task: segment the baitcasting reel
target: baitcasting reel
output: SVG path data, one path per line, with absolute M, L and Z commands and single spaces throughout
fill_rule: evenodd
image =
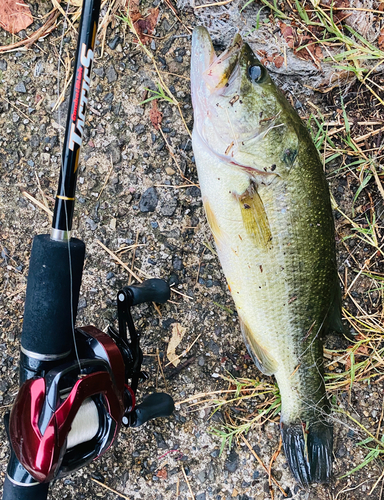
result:
M 101 455 L 110 447 L 117 435 L 121 425 L 129 427 L 137 427 L 153 418 L 171 415 L 174 409 L 173 399 L 165 393 L 152 393 L 140 404 L 136 406 L 136 393 L 139 381 L 149 378 L 141 369 L 143 355 L 139 344 L 140 336 L 135 328 L 131 314 L 131 306 L 150 301 L 164 303 L 170 298 L 170 290 L 167 283 L 159 279 L 150 279 L 138 285 L 124 287 L 117 295 L 118 313 L 118 331 L 110 326 L 107 334 L 92 326 L 79 328 L 75 330 L 77 355 L 72 354 L 59 365 L 38 376 L 31 376 L 29 362 L 26 356 L 21 368 L 25 370 L 22 384 L 9 418 L 9 436 L 16 460 L 10 463 L 8 473 L 15 483 L 25 484 L 29 481 L 47 482 L 66 475 L 86 465 Z

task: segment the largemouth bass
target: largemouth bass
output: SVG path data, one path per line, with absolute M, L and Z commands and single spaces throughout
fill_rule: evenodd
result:
M 217 58 L 207 29 L 198 26 L 193 32 L 192 51 L 191 84 L 194 113 L 193 146 L 206 216 L 216 244 L 218 255 L 237 309 L 246 346 L 258 368 L 265 374 L 275 376 L 281 393 L 281 430 L 285 454 L 293 474 L 301 485 L 306 486 L 313 482 L 328 482 L 332 467 L 332 427 L 328 421 L 329 408 L 323 377 L 323 358 L 321 337 L 329 329 L 342 331 L 340 290 L 336 266 L 334 224 L 328 188 L 318 154 L 307 129 L 296 112 L 275 85 L 266 70 L 246 43 L 237 34 L 229 48 Z

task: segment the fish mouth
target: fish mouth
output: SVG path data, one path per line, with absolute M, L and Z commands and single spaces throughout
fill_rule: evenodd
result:
M 218 56 L 216 56 L 211 64 L 203 73 L 202 77 L 207 86 L 210 91 L 215 91 L 227 86 L 232 75 L 238 65 L 244 43 L 240 35 L 237 34 L 227 49 Z
M 242 81 L 247 80 L 251 81 L 248 70 L 252 65 L 262 66 L 250 47 L 242 38 L 240 34 L 236 34 L 231 43 L 226 50 L 217 56 L 214 49 L 211 38 L 206 28 L 199 26 L 193 31 L 192 46 L 192 56 L 191 75 L 192 87 L 199 87 L 207 95 L 215 93 L 222 93 L 224 88 L 231 87 L 240 87 Z
M 224 52 L 217 56 L 214 49 L 211 38 L 206 28 L 199 26 L 193 30 L 192 45 L 191 70 L 191 75 L 192 87 L 201 87 L 204 83 L 208 93 L 212 93 L 227 86 L 230 79 L 238 66 L 239 60 L 241 58 L 242 48 L 246 45 L 241 38 L 240 34 L 236 34 L 232 42 Z

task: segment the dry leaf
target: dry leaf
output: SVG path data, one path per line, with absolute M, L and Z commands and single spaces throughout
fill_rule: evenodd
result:
M 384 26 L 381 30 L 380 35 L 378 39 L 378 45 L 380 50 L 384 51 Z
M 167 356 L 170 362 L 176 367 L 180 362 L 180 358 L 176 355 L 175 351 L 177 347 L 180 343 L 182 339 L 186 332 L 186 328 L 185 328 L 179 323 L 172 323 L 172 336 L 167 349 Z
M 7 31 L 13 34 L 17 33 L 32 24 L 33 20 L 29 7 L 21 0 L 0 0 L 0 26 Z
M 159 478 L 163 479 L 167 479 L 167 471 L 164 467 L 163 469 L 161 469 L 157 472 L 156 476 Z
M 152 35 L 153 31 L 156 26 L 159 14 L 159 8 L 151 8 L 148 15 L 144 18 L 140 18 L 134 23 L 136 31 L 140 39 L 143 44 L 150 42 L 151 38 L 145 35 Z
M 158 107 L 157 100 L 153 100 L 152 103 L 152 107 L 149 114 L 150 115 L 150 119 L 152 124 L 156 130 L 159 130 L 159 127 L 162 121 L 163 115 L 159 110 Z

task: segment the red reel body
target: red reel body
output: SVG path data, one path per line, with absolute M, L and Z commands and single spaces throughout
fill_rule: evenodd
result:
M 105 452 L 111 445 L 117 435 L 131 392 L 124 386 L 125 378 L 124 361 L 119 349 L 110 337 L 96 328 L 90 326 L 76 330 L 76 341 L 80 360 L 64 363 L 41 377 L 27 380 L 21 387 L 11 412 L 9 430 L 12 446 L 19 461 L 38 482 L 45 482 L 67 474 L 87 464 Z M 76 420 L 86 420 L 90 418 L 82 432 L 76 431 Z M 133 410 L 132 400 L 129 409 Z

